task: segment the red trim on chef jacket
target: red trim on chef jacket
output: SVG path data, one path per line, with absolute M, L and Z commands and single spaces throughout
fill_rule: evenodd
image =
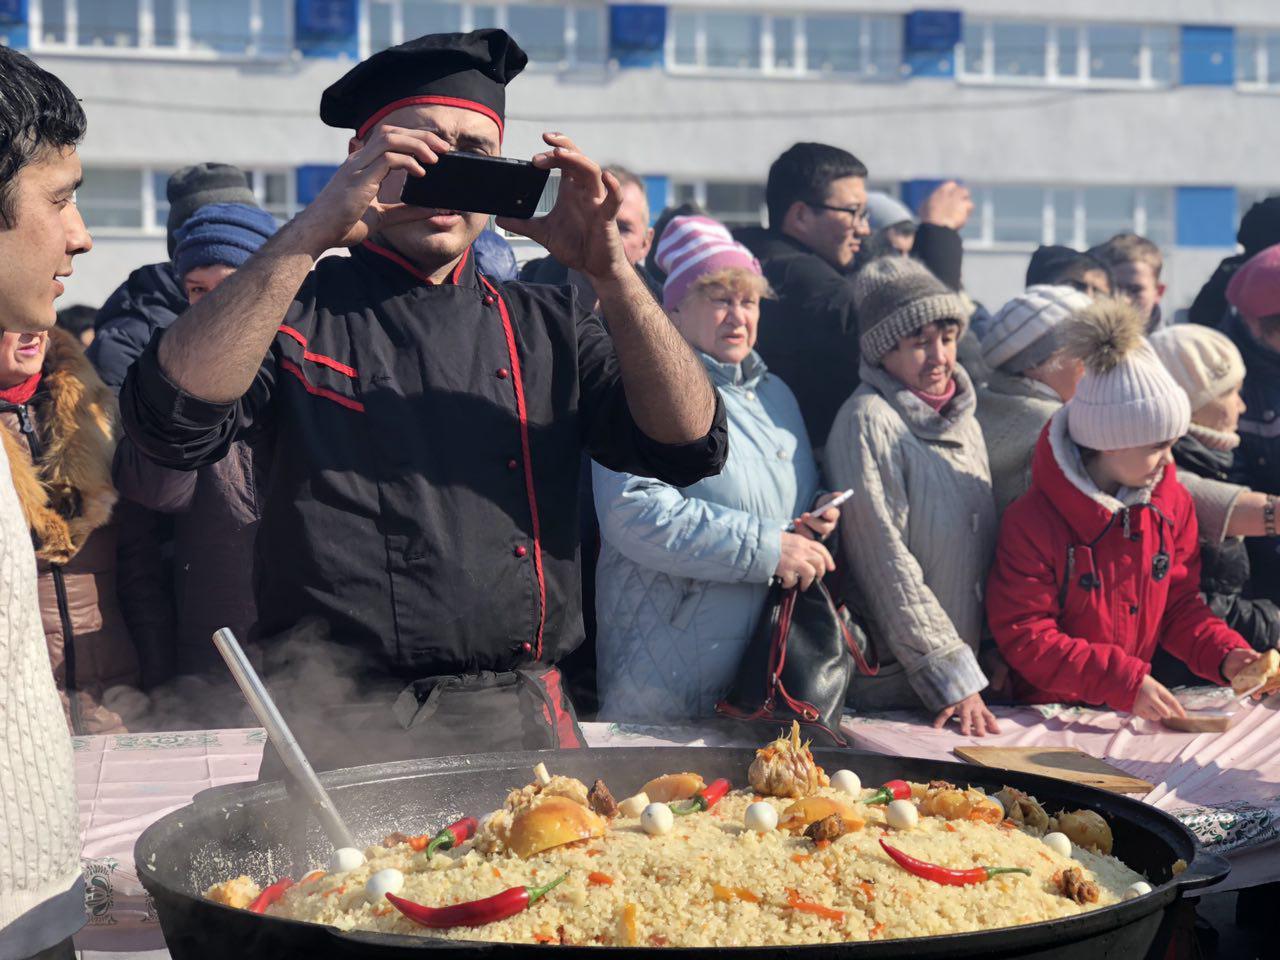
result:
M 494 286 L 482 274 L 476 274 L 494 297 L 502 320 L 508 350 L 512 385 L 514 389 L 520 428 L 520 434 L 527 494 L 531 515 L 534 565 L 539 588 L 540 602 L 539 618 L 534 653 L 535 659 L 541 659 L 543 648 L 543 634 L 546 616 L 546 587 L 543 569 L 540 541 L 540 528 L 533 472 L 526 405 L 519 359 L 513 328 L 505 301 Z
M 370 252 L 389 260 L 408 272 L 422 283 L 433 286 L 438 284 L 398 253 L 366 240 L 361 245 Z M 448 282 L 453 285 L 457 285 L 470 253 L 470 246 L 464 252 L 450 276 Z
M 504 134 L 503 118 L 489 106 L 467 99 L 438 95 L 417 95 L 397 100 L 381 108 L 368 119 L 358 128 L 356 136 L 362 139 L 375 124 L 396 110 L 406 106 L 423 105 L 442 105 L 462 108 L 482 114 L 492 120 L 498 127 L 500 145 Z
M 279 360 L 280 367 L 291 374 L 300 381 L 303 387 L 309 394 L 330 400 L 354 411 L 363 413 L 365 409 L 364 405 L 358 401 L 323 387 L 316 386 L 309 381 L 301 369 L 292 361 L 286 358 Z
M 278 331 L 290 337 L 304 347 L 303 359 L 325 366 L 353 379 L 358 379 L 358 374 L 355 369 L 332 358 L 321 354 L 314 353 L 307 349 L 308 341 L 301 333 L 289 325 L 281 324 Z
M 583 746 L 575 731 L 575 725 L 572 719 L 564 709 L 564 697 L 561 680 L 561 674 L 558 668 L 552 668 L 545 673 L 541 679 L 554 711 L 554 718 L 548 715 L 547 720 L 556 728 L 560 748 L 574 748 Z

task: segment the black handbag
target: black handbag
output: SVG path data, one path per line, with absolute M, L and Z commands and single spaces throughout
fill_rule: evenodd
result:
M 792 720 L 818 731 L 839 747 L 848 745 L 838 729 L 848 687 L 857 673 L 874 677 L 880 668 L 868 662 L 869 638 L 856 611 L 835 600 L 825 582 L 817 581 L 806 591 L 774 585 L 768 595 L 763 616 L 747 648 L 729 693 L 715 706 L 719 715 L 745 721 L 789 725 Z

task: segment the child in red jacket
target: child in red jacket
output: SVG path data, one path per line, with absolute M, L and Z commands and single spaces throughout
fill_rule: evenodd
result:
M 1142 318 L 1126 303 L 1106 301 L 1095 304 L 1070 331 L 1071 345 L 1087 366 L 1074 398 L 1053 417 L 1040 436 L 1033 460 L 1031 489 L 1004 513 L 987 594 L 987 614 L 996 642 L 1015 675 L 1014 695 L 1031 702 L 1080 702 L 1104 705 L 1152 719 L 1184 714 L 1181 706 L 1168 690 L 1150 676 L 1150 663 L 1159 644 L 1208 681 L 1223 684 L 1258 656 L 1243 639 L 1210 611 L 1199 595 L 1198 531 L 1192 500 L 1172 469 L 1171 445 L 1189 429 L 1188 400 L 1144 339 Z

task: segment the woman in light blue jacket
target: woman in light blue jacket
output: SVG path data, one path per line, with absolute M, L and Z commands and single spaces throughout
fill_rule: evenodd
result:
M 769 372 L 754 348 L 760 299 L 769 289 L 754 258 L 716 221 L 692 215 L 674 219 L 659 239 L 657 261 L 667 273 L 663 305 L 686 340 L 697 350 L 722 397 L 729 422 L 729 456 L 722 474 L 683 488 L 593 465 L 593 481 L 602 545 L 597 572 L 597 662 L 601 720 L 670 723 L 710 715 L 729 686 L 761 614 L 771 580 L 806 588 L 834 567 L 822 541 L 834 530 L 838 510 L 819 511 L 819 477 L 798 405 L 789 387 Z M 799 517 L 794 534 L 783 527 Z

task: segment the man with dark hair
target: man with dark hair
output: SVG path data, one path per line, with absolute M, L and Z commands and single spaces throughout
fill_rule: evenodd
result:
M 581 745 L 556 664 L 582 637 L 577 511 L 582 450 L 611 468 L 686 486 L 719 471 L 728 455 L 724 408 L 705 370 L 637 276 L 615 222 L 622 188 L 563 134 L 547 133 L 534 165 L 562 173 L 556 205 L 544 216 L 498 223 L 527 236 L 592 281 L 609 333 L 569 291 L 536 284 L 494 282 L 476 272 L 472 246 L 490 218 L 482 213 L 410 206 L 399 201 L 406 176 L 430 177 L 440 156 L 456 149 L 501 157 L 507 84 L 523 70 L 528 58 L 505 30 L 428 35 L 376 53 L 330 86 L 320 100 L 320 120 L 351 132 L 346 160 L 318 196 L 232 275 L 155 337 L 129 373 L 120 395 L 125 426 L 139 451 L 165 466 L 189 470 L 218 461 L 234 439 L 268 433 L 274 451 L 255 551 L 260 633 L 274 638 L 313 617 L 362 665 L 344 702 L 325 701 L 295 675 L 273 677 L 296 698 L 294 731 L 317 767 L 452 753 L 461 741 L 474 751 Z M 320 257 L 335 246 L 352 248 L 350 257 Z
M 1111 296 L 1114 290 L 1114 280 L 1110 267 L 1092 253 L 1081 252 L 1062 245 L 1042 245 L 1032 253 L 1025 276 L 1026 287 L 1040 285 L 1069 286 L 1094 298 Z
M 34 553 L 28 526 L 13 485 L 6 442 L 0 452 L 0 664 L 0 818 L 0 959 L 74 957 L 71 937 L 85 922 L 76 794 L 71 746 L 43 632 Z M 87 126 L 80 104 L 60 80 L 20 54 L 0 46 L 0 265 L 0 330 L 36 334 L 55 326 L 55 299 L 64 291 L 59 278 L 71 275 L 73 258 L 93 245 L 74 202 L 82 171 L 76 148 Z
M 762 303 L 757 348 L 772 372 L 793 388 L 815 448 L 822 449 L 836 412 L 859 383 L 859 340 L 849 275 L 864 238 L 869 237 L 865 165 L 848 151 L 822 143 L 797 143 L 780 155 L 770 168 L 766 188 L 769 228 L 743 228 L 734 235 L 758 257 L 777 299 Z M 951 289 L 959 289 L 961 241 L 958 233 L 973 207 L 967 190 L 951 181 L 940 186 L 922 207 L 912 253 Z

